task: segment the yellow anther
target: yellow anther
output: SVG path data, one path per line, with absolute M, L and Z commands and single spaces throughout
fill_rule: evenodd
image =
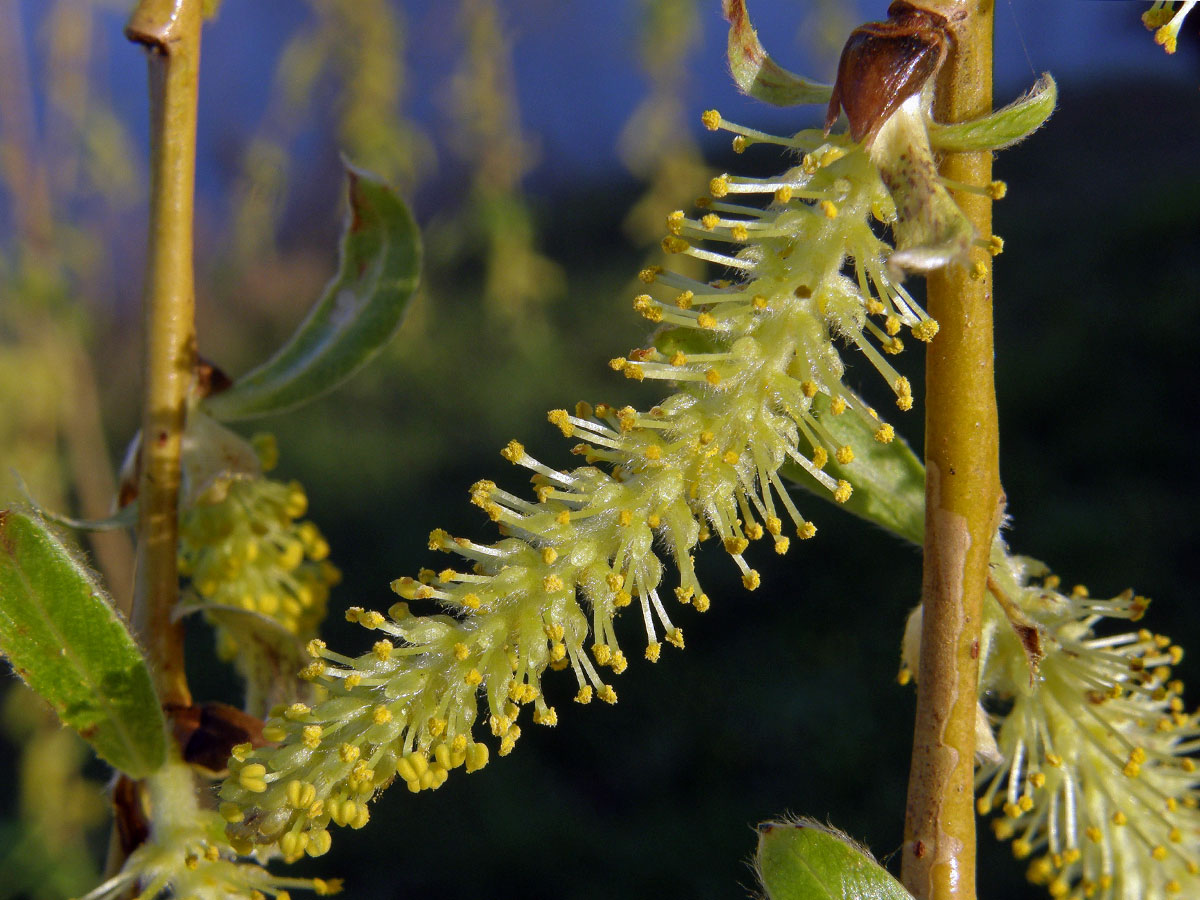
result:
M 241 787 L 248 791 L 255 793 L 261 793 L 267 790 L 266 775 L 266 767 L 259 763 L 253 763 L 245 766 L 238 772 L 238 782 Z
M 792 199 L 793 191 L 790 186 L 785 185 L 776 190 L 774 196 L 774 202 L 778 204 L 786 204 Z
M 843 397 L 839 396 L 832 399 L 830 406 L 831 413 L 834 415 L 843 415 L 847 408 L 847 402 Z
M 749 238 L 749 233 L 747 227 L 744 225 L 739 224 L 733 226 L 730 230 L 730 235 L 733 240 L 739 242 L 746 242 Z
M 385 617 L 380 613 L 376 611 L 368 611 L 359 616 L 359 624 L 369 629 L 376 629 L 385 624 Z
M 598 698 L 604 702 L 611 705 L 617 703 L 617 694 L 611 685 L 604 684 L 597 693 Z
M 235 803 L 228 801 L 220 803 L 218 811 L 224 820 L 232 824 L 236 824 L 244 821 L 244 814 L 240 807 Z
M 544 577 L 542 582 L 545 593 L 555 593 L 561 591 L 565 588 L 565 584 L 561 576 L 552 573 Z
M 833 219 L 837 217 L 838 213 L 838 207 L 831 200 L 823 200 L 818 204 L 819 208 L 826 218 Z
M 515 440 L 510 440 L 506 446 L 502 449 L 501 454 L 503 458 L 512 463 L 516 463 L 525 455 L 525 448 L 521 443 Z
M 661 247 L 666 253 L 673 254 L 683 253 L 691 247 L 688 241 L 681 237 L 673 235 L 669 235 L 664 237 L 661 243 Z
M 802 540 L 808 540 L 815 536 L 817 529 L 815 525 L 812 522 L 806 521 L 797 527 L 797 536 Z
M 591 702 L 593 695 L 593 688 L 589 685 L 584 685 L 579 691 L 575 697 L 575 701 L 581 704 L 587 704 Z
M 800 386 L 802 394 L 807 398 L 812 399 L 817 393 L 819 388 L 816 382 L 810 380 L 806 380 L 801 382 Z
M 703 312 L 698 315 L 696 320 L 697 326 L 703 329 L 710 330 L 715 329 L 718 324 L 716 317 L 711 312 Z
M 321 725 L 307 725 L 302 729 L 301 738 L 303 744 L 310 749 L 316 749 L 320 745 L 323 729 Z
M 728 175 L 723 174 L 712 179 L 709 184 L 709 191 L 713 198 L 722 198 L 728 194 L 729 186 Z
M 482 604 L 480 599 L 474 592 L 468 592 L 463 595 L 459 601 L 462 606 L 470 610 L 478 610 Z
M 393 712 L 386 706 L 381 704 L 375 706 L 372 710 L 372 720 L 374 724 L 379 725 L 388 724 L 393 718 Z
M 845 503 L 850 499 L 852 492 L 852 487 L 850 483 L 844 479 L 838 481 L 837 486 L 832 495 L 836 503 Z
M 647 646 L 645 652 L 645 658 L 652 662 L 657 662 L 660 657 L 662 646 L 660 642 L 650 642 Z
M 385 639 L 379 641 L 374 644 L 372 649 L 375 656 L 381 661 L 385 661 L 391 658 L 394 646 L 390 640 Z
M 668 232 L 673 235 L 680 235 L 685 221 L 685 213 L 681 210 L 675 210 L 667 215 L 666 222 Z
M 681 629 L 676 627 L 667 630 L 664 635 L 667 641 L 679 649 L 684 649 L 684 638 Z
M 927 343 L 935 337 L 940 328 L 936 320 L 930 319 L 925 319 L 912 328 L 911 332 L 916 339 Z
M 1005 182 L 1000 180 L 993 180 L 988 186 L 988 192 L 993 200 L 998 200 L 1004 198 L 1007 192 L 1007 186 Z
M 710 109 L 703 112 L 701 118 L 702 123 L 708 130 L 713 131 L 717 130 L 720 126 L 721 122 L 721 114 L 715 109 Z
M 849 445 L 840 446 L 835 453 L 835 460 L 841 465 L 847 465 L 855 459 L 853 448 Z
M 751 570 L 742 576 L 742 580 L 743 586 L 748 590 L 752 591 L 757 589 L 761 583 L 761 579 L 759 573 L 755 570 Z
M 739 154 L 743 153 L 749 142 L 745 136 L 741 135 L 736 135 L 732 141 L 732 148 L 734 152 Z
M 710 369 L 705 372 L 705 381 L 711 386 L 715 386 L 719 385 L 722 379 L 719 371 L 715 369 Z
M 707 213 L 700 219 L 701 223 L 705 229 L 710 230 L 714 229 L 720 223 L 720 217 L 714 213 Z

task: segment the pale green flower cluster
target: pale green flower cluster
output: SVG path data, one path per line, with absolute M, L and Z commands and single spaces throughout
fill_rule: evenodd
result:
M 329 588 L 341 578 L 336 568 L 327 561 L 329 546 L 314 523 L 300 520 L 307 510 L 307 496 L 299 482 L 285 483 L 247 473 L 214 481 L 180 517 L 180 570 L 207 605 L 260 614 L 304 642 L 316 636 L 318 626 L 324 618 Z M 218 627 L 218 651 L 224 659 L 234 659 L 239 651 L 237 630 L 226 623 Z M 262 472 L 271 470 L 278 455 L 273 438 L 266 434 L 255 441 Z
M 119 873 L 88 893 L 82 900 L 113 900 L 132 896 L 136 900 L 154 900 L 163 896 L 199 900 L 289 900 L 291 889 L 311 890 L 320 895 L 337 894 L 341 888 L 341 880 L 276 877 L 256 860 L 238 859 L 222 831 L 220 816 L 199 806 L 191 768 L 182 762 L 171 762 L 145 781 L 146 805 L 150 820 L 148 838 L 127 858 Z
M 325 615 L 330 588 L 340 580 L 340 571 L 328 560 L 329 546 L 314 523 L 301 519 L 307 509 L 307 496 L 299 482 L 280 482 L 262 474 L 273 468 L 279 455 L 272 435 L 257 436 L 252 450 L 238 437 L 195 411 L 190 418 L 185 453 L 186 470 L 195 471 L 196 490 L 187 491 L 180 519 L 179 571 L 189 579 L 196 606 L 215 629 L 218 656 L 234 665 L 246 685 L 246 709 L 261 716 L 275 703 L 300 699 L 301 693 L 293 673 L 304 664 L 304 645 L 316 635 Z M 234 457 L 237 467 L 211 475 L 209 457 L 222 462 Z M 241 451 L 231 458 L 230 447 Z
M 653 345 L 612 362 L 631 379 L 663 379 L 675 391 L 648 411 L 587 404 L 549 414 L 587 464 L 567 472 L 546 466 L 513 441 L 504 458 L 532 472 L 536 497 L 526 500 L 486 480 L 473 486 L 470 498 L 497 524 L 505 538 L 490 545 L 433 531 L 429 548 L 456 554 L 462 565 L 397 580 L 392 586 L 406 601 L 436 601 L 450 615 L 413 615 L 403 601 L 384 614 L 354 608 L 347 616 L 380 635 L 371 652 L 353 659 L 312 641 L 313 661 L 302 674 L 325 690 L 326 700 L 275 708 L 263 734 L 272 746 L 237 748 L 220 797 L 235 847 L 277 844 L 288 859 L 328 849 L 330 823 L 362 827 L 375 794 L 399 775 L 411 791 L 437 788 L 453 768 L 479 769 L 490 756 L 475 727 L 482 715 L 503 756 L 518 740 L 520 707 L 531 706 L 534 722 L 553 726 L 558 714 L 544 699 L 541 680 L 546 670 L 572 669 L 580 703 L 618 699 L 603 670 L 618 674 L 628 665 L 612 622 L 624 606 L 640 611 L 648 659 L 657 660 L 665 642 L 682 648 L 683 636 L 667 611 L 667 598 L 705 610 L 710 602 L 694 574 L 692 555 L 699 541 L 716 536 L 752 591 L 760 580 L 743 556 L 751 541 L 768 537 L 779 554 L 817 530 L 795 505 L 778 472 L 788 461 L 803 467 L 838 502 L 850 498 L 851 484 L 822 471 L 832 456 L 853 475 L 853 451 L 824 427 L 816 400 L 832 415 L 858 417 L 881 443 L 891 441 L 894 432 L 842 385 L 843 363 L 835 337 L 857 347 L 884 376 L 902 410 L 912 407 L 910 384 L 884 358 L 902 349 L 901 330 L 928 341 L 938 329 L 888 269 L 892 248 L 876 234 L 876 223 L 894 220 L 894 202 L 865 150 L 845 137 L 808 130 L 784 139 L 738 127 L 709 111 L 704 124 L 733 131 L 736 149 L 767 142 L 800 153 L 799 163 L 773 180 L 719 176 L 696 217 L 671 213 L 664 249 L 714 264 L 734 276 L 703 283 L 659 268 L 645 269 L 634 308 L 661 328 Z M 680 573 L 669 595 L 663 583 L 664 558 Z
M 1192 755 L 1200 746 L 1200 720 L 1183 706 L 1183 683 L 1172 678 L 1171 667 L 1183 657 L 1181 648 L 1162 635 L 1143 629 L 1109 633 L 1100 628 L 1104 620 L 1140 620 L 1149 602 L 1129 591 L 1110 599 L 1093 599 L 1082 586 L 1065 595 L 1041 564 L 1018 556 L 995 568 L 992 589 L 1000 604 L 988 604 L 980 687 L 985 705 L 1012 705 L 997 721 L 995 754 L 978 770 L 979 812 L 1002 811 L 992 825 L 998 837 L 1011 840 L 1015 857 L 1029 860 L 1028 879 L 1047 886 L 1051 897 L 1075 900 L 1154 900 L 1200 896 L 1200 775 Z

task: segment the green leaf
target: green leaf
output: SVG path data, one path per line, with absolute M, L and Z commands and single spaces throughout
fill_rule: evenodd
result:
M 930 142 L 935 149 L 945 152 L 965 152 L 1000 149 L 1016 143 L 1028 136 L 1044 124 L 1054 110 L 1057 99 L 1057 85 L 1049 73 L 1044 73 L 1025 96 L 995 112 L 971 121 L 951 125 L 931 124 L 929 130 Z
M 146 662 L 94 575 L 83 566 L 40 519 L 17 511 L 0 511 L 0 649 L 19 676 L 55 709 L 61 720 L 77 730 L 107 762 L 133 778 L 142 778 L 156 771 L 165 761 L 165 723 Z
M 854 453 L 854 460 L 846 466 L 838 464 L 832 454 L 824 470 L 834 478 L 848 480 L 854 488 L 849 500 L 839 506 L 919 546 L 924 541 L 924 485 L 925 471 L 922 463 L 903 440 L 897 437 L 885 445 L 874 438 L 874 427 L 862 417 L 847 412 L 836 416 L 830 412 L 827 398 L 820 394 L 814 402 L 822 425 L 839 445 L 849 445 Z M 823 499 L 832 502 L 830 492 L 799 465 L 788 463 L 781 472 L 785 477 Z M 867 404 L 856 398 L 851 401 L 865 410 Z
M 765 102 L 780 106 L 789 106 L 801 104 L 827 104 L 831 98 L 832 86 L 810 81 L 779 66 L 766 52 L 749 20 L 745 0 L 723 0 L 723 14 L 730 23 L 727 50 L 727 55 L 732 74 L 741 91 Z
M 418 282 L 421 254 L 419 230 L 402 200 L 378 178 L 347 164 L 349 211 L 340 246 L 340 269 L 294 335 L 269 361 L 238 379 L 229 389 L 206 397 L 201 407 L 214 418 L 227 421 L 254 417 L 293 409 L 333 389 L 367 363 L 396 333 Z
M 912 900 L 912 895 L 864 849 L 842 833 L 810 819 L 794 822 L 773 822 L 760 825 L 757 861 L 760 876 L 769 900 Z

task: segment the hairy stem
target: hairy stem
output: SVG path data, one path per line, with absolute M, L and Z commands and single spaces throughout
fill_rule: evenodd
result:
M 998 430 L 993 372 L 991 256 L 976 247 L 969 266 L 937 271 L 928 278 L 928 308 L 941 327 L 927 354 L 926 415 L 926 505 L 923 598 L 924 607 L 915 733 L 908 796 L 901 879 L 918 900 L 973 900 L 975 896 L 975 820 L 973 783 L 980 624 L 989 555 L 1003 503 L 998 471 Z M 957 123 L 991 111 L 993 0 L 918 3 L 951 19 L 953 46 L 937 83 L 934 119 Z M 990 152 L 948 154 L 939 169 L 944 176 L 967 184 L 988 184 L 992 178 Z M 991 235 L 991 206 L 989 198 L 961 192 L 956 198 L 983 238 Z
M 129 39 L 146 46 L 149 64 L 151 149 L 151 187 L 148 254 L 145 293 L 145 381 L 139 490 L 138 559 L 133 621 L 155 673 L 159 697 L 164 704 L 190 705 L 191 699 L 184 670 L 182 625 L 171 618 L 178 592 L 177 543 L 181 440 L 195 357 L 193 247 L 193 205 L 201 11 L 201 0 L 140 0 L 125 31 Z

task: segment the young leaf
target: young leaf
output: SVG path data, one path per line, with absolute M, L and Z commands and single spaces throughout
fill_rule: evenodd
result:
M 243 419 L 292 409 L 330 391 L 364 365 L 396 334 L 418 281 L 421 252 L 418 228 L 402 200 L 375 176 L 347 165 L 349 210 L 341 242 L 339 271 L 295 334 L 270 360 L 235 381 L 229 389 L 211 395 L 202 402 L 203 411 L 220 420 Z
M 77 730 L 107 762 L 133 778 L 142 778 L 156 771 L 165 760 L 165 723 L 146 662 L 97 581 L 37 517 L 14 511 L 0 511 L 0 649 L 20 677 L 55 709 L 61 720 Z
M 791 823 L 779 822 L 759 825 L 758 870 L 769 900 L 912 900 L 912 895 L 866 851 L 842 833 L 808 818 Z
M 854 488 L 849 500 L 842 505 L 845 509 L 915 544 L 922 545 L 924 534 L 924 466 L 903 440 L 896 437 L 886 444 L 877 440 L 872 426 L 863 417 L 850 414 L 832 415 L 827 400 L 822 396 L 815 401 L 821 411 L 820 423 L 837 444 L 851 446 L 855 458 L 849 465 L 841 466 L 831 454 L 824 470 L 835 479 L 847 479 Z M 780 474 L 822 499 L 830 499 L 829 491 L 799 465 L 787 464 Z
M 745 0 L 723 0 L 723 12 L 730 25 L 727 49 L 727 55 L 732 75 L 741 91 L 765 102 L 780 106 L 804 104 L 828 104 L 833 87 L 805 79 L 779 66 L 766 52 L 749 20 Z
M 931 145 L 941 152 L 965 152 L 1001 149 L 1021 141 L 1042 126 L 1054 110 L 1057 100 L 1057 84 L 1048 73 L 1044 73 L 1026 95 L 1010 104 L 983 117 L 962 123 L 946 125 L 931 122 L 929 133 Z

